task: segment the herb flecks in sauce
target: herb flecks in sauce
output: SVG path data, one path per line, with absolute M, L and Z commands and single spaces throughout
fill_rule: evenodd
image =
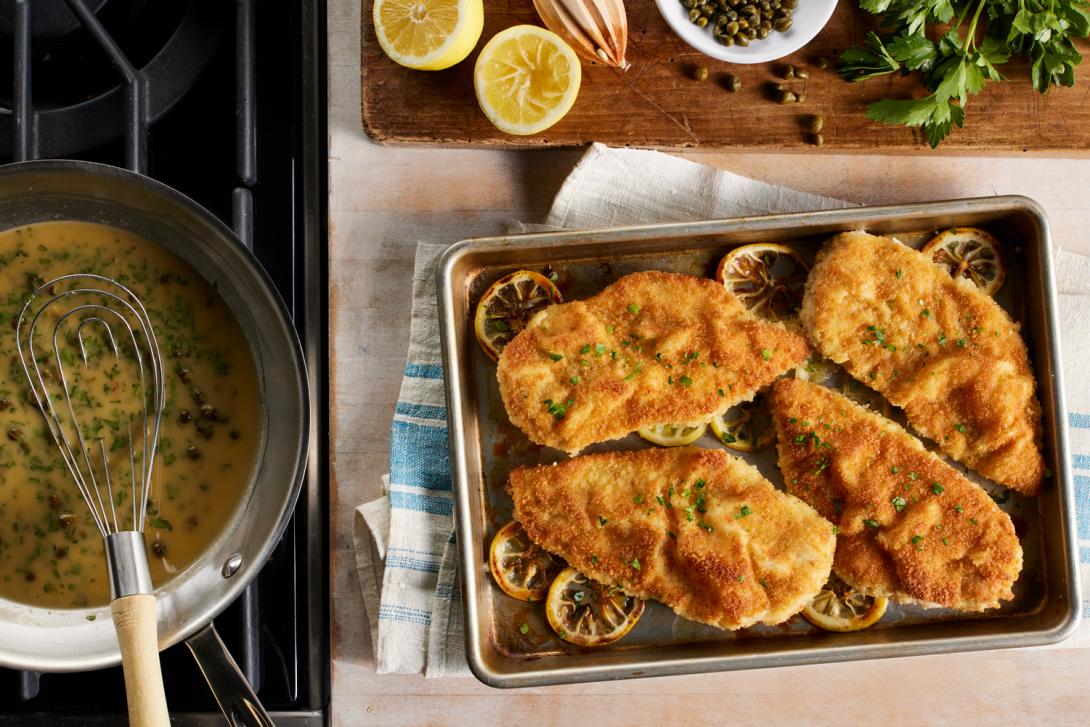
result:
M 145 532 L 153 581 L 159 585 L 188 566 L 213 541 L 233 514 L 249 478 L 261 430 L 257 381 L 243 333 L 215 291 L 191 268 L 163 249 L 129 233 L 90 223 L 50 222 L 0 232 L 0 322 L 8 333 L 0 335 L 0 359 L 7 367 L 0 374 L 0 442 L 0 598 L 51 608 L 95 606 L 109 601 L 102 540 L 47 431 L 42 415 L 31 405 L 15 346 L 14 323 L 33 287 L 66 273 L 95 273 L 111 277 L 134 290 L 145 305 L 155 325 L 164 365 L 166 403 Z M 62 352 L 65 370 L 82 376 L 69 387 L 76 404 L 94 411 L 91 417 L 80 416 L 86 435 L 103 441 L 113 463 L 127 460 L 128 434 L 124 400 L 133 385 L 123 367 L 99 366 L 86 369 Z M 131 514 L 131 494 L 126 480 L 119 480 L 112 497 L 115 507 Z M 43 371 L 54 368 L 43 359 Z

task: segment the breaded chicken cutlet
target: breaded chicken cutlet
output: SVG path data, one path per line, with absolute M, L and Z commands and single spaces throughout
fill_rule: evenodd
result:
M 804 360 L 810 350 L 801 331 L 757 318 L 717 281 L 664 272 L 640 272 L 623 277 L 592 298 L 547 307 L 501 351 L 497 373 L 499 388 L 510 420 L 535 442 L 574 454 L 593 443 L 620 438 L 637 429 L 661 424 L 703 422 L 739 403 L 751 400 L 757 391 Z
M 1018 326 L 995 301 L 964 279 L 955 279 L 918 252 L 895 241 L 861 232 L 848 232 L 834 237 L 821 248 L 806 284 L 801 317 L 809 339 L 821 354 L 845 367 L 851 375 L 883 394 L 891 403 L 903 409 L 912 428 L 936 442 L 944 453 L 996 482 L 1032 496 L 1039 490 L 1045 470 L 1041 449 L 1041 410 L 1035 394 L 1035 380 Z
M 831 525 L 804 502 L 775 489 L 756 468 L 720 450 L 675 448 L 585 455 L 552 465 L 514 469 L 507 484 L 515 502 L 515 516 L 532 540 L 598 582 L 616 585 L 629 595 L 659 600 L 684 618 L 733 630 L 760 622 L 776 625 L 799 611 L 817 594 L 829 576 L 836 541 Z
M 779 465 L 790 493 L 808 502 L 839 529 L 834 571 L 849 585 L 867 594 L 892 597 L 898 600 L 972 611 L 994 608 L 1013 597 L 1012 588 L 1022 568 L 1023 554 L 1010 517 L 980 488 L 923 447 L 918 440 L 895 423 L 818 384 L 788 378 L 773 384 L 770 399 L 778 440 Z

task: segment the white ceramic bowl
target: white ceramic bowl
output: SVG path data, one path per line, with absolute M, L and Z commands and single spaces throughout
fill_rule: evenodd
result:
M 671 27 L 688 45 L 709 56 L 729 63 L 752 64 L 776 60 L 797 51 L 813 39 L 827 23 L 836 6 L 836 0 L 798 0 L 798 5 L 792 16 L 792 26 L 787 32 L 773 32 L 765 39 L 751 41 L 748 47 L 722 45 L 713 36 L 709 28 L 701 28 L 689 20 L 689 9 L 685 8 L 679 0 L 655 0 L 659 11 Z

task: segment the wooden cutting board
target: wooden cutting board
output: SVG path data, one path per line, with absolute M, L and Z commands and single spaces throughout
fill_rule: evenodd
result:
M 361 26 L 361 96 L 363 127 L 378 142 L 525 148 L 581 145 L 591 142 L 659 148 L 697 147 L 816 151 L 805 128 L 814 113 L 824 116 L 824 150 L 902 153 L 930 149 L 916 130 L 877 124 L 865 118 L 866 103 L 886 97 L 907 98 L 924 94 L 917 76 L 879 78 L 852 85 L 840 79 L 831 66 L 839 51 L 858 42 L 871 26 L 871 17 L 858 11 L 855 1 L 841 1 L 828 25 L 806 48 L 779 62 L 754 65 L 733 65 L 711 59 L 688 47 L 670 29 L 651 0 L 627 0 L 630 33 L 627 57 L 633 66 L 626 71 L 585 64 L 580 95 L 568 116 L 543 133 L 528 137 L 509 136 L 495 129 L 478 109 L 472 85 L 473 66 L 482 44 L 500 30 L 521 23 L 541 24 L 530 0 L 485 0 L 485 30 L 474 54 L 453 68 L 438 72 L 418 72 L 398 66 L 383 54 L 374 37 L 370 2 L 364 2 Z M 1053 89 L 1044 97 L 1030 88 L 1027 65 L 1012 62 L 1001 68 L 1011 81 L 990 84 L 968 104 L 965 129 L 956 129 L 940 148 L 946 152 L 1084 154 L 1090 152 L 1090 65 L 1082 66 L 1076 87 Z M 805 94 L 805 103 L 782 106 L 772 100 L 771 84 L 779 82 Z M 809 80 L 785 82 L 776 75 L 784 62 L 809 69 Z M 727 73 L 739 75 L 744 88 L 735 94 L 720 85 Z M 708 67 L 708 81 L 692 81 L 693 68 Z M 828 70 L 818 69 L 814 62 L 821 56 L 831 61 Z

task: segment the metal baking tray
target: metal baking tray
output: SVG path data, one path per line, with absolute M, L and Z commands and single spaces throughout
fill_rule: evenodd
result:
M 995 197 L 942 202 L 585 231 L 570 231 L 468 240 L 455 244 L 440 259 L 437 280 L 457 533 L 468 664 L 480 681 L 496 687 L 517 687 L 1043 645 L 1063 640 L 1078 626 L 1080 602 L 1072 483 L 1067 446 L 1055 289 L 1047 220 L 1041 207 L 1025 197 Z M 758 626 L 731 632 L 683 620 L 662 604 L 651 602 L 635 629 L 615 644 L 591 650 L 566 644 L 552 634 L 541 606 L 509 598 L 491 581 L 487 547 L 493 534 L 511 517 L 512 505 L 503 485 L 513 466 L 554 462 L 567 455 L 532 443 L 509 423 L 496 385 L 495 366 L 476 344 L 471 317 L 478 298 L 496 278 L 519 268 L 556 271 L 566 300 L 586 298 L 625 274 L 650 268 L 711 277 L 721 256 L 734 246 L 755 242 L 778 242 L 793 247 L 811 260 L 823 241 L 836 232 L 863 229 L 919 247 L 935 230 L 955 226 L 982 226 L 1001 240 L 1009 273 L 997 299 L 1021 325 L 1037 378 L 1043 413 L 1045 459 L 1053 475 L 1036 499 L 1014 495 L 1000 505 L 1013 516 L 1026 555 L 1013 602 L 979 615 L 893 604 L 877 626 L 844 635 L 822 632 L 798 617 L 776 627 Z M 743 455 L 782 489 L 773 451 Z M 586 451 L 653 447 L 631 434 L 627 439 L 596 445 Z M 708 434 L 696 446 L 722 447 Z M 983 482 L 997 496 L 1007 491 Z

